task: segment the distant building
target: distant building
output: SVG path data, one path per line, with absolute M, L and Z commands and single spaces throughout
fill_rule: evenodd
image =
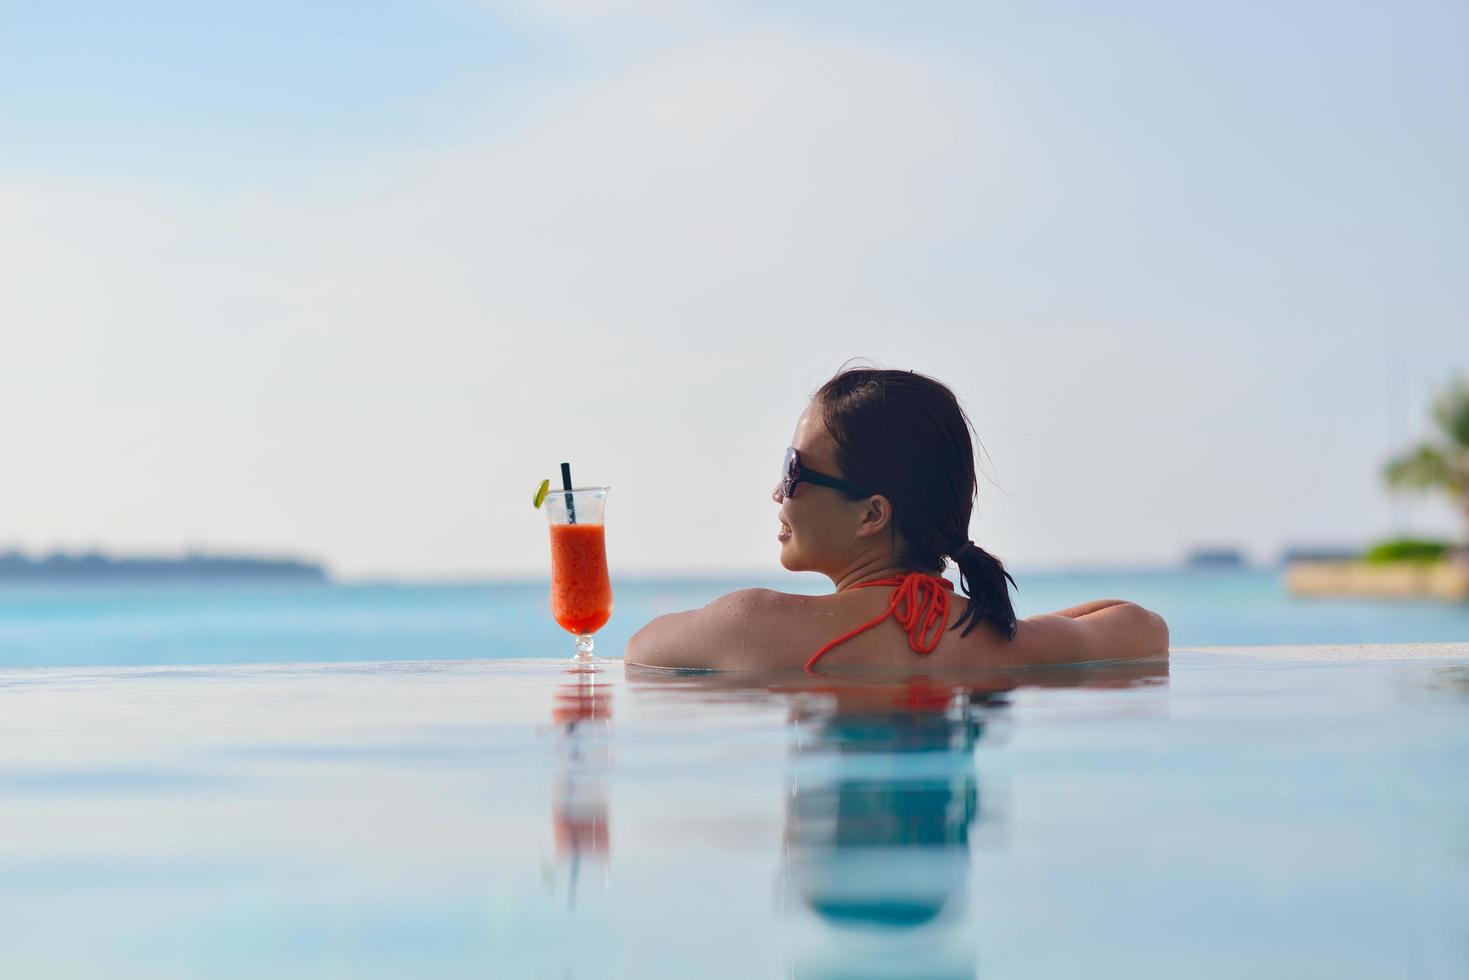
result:
M 1231 547 L 1208 547 L 1192 549 L 1188 554 L 1185 563 L 1186 567 L 1198 569 L 1235 569 L 1245 567 L 1247 563 L 1241 551 Z
M 325 582 L 329 577 L 322 565 L 300 559 L 262 556 L 190 554 L 180 558 L 153 556 L 115 557 L 94 551 L 76 553 L 54 552 L 37 558 L 13 549 L 0 554 L 0 581 L 31 580 L 60 581 L 96 580 L 289 580 L 305 582 Z
M 1314 545 L 1306 546 L 1287 546 L 1281 553 L 1281 563 L 1286 565 L 1297 562 L 1347 561 L 1356 560 L 1362 556 L 1364 548 L 1344 545 L 1328 546 Z

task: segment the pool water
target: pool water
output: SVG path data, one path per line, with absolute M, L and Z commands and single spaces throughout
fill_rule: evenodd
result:
M 591 677 L 543 660 L 202 667 L 8 668 L 0 677 L 0 976 L 547 977 L 1462 977 L 1469 965 L 1469 645 L 1178 651 L 1165 663 L 984 672 L 942 678 L 674 675 L 611 663 Z

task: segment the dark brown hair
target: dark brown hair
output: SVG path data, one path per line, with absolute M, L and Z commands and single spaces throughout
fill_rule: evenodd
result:
M 960 588 L 971 602 L 954 626 L 967 635 L 979 621 L 988 621 L 1004 636 L 1013 640 L 1017 621 L 1007 587 L 1016 584 L 999 560 L 969 541 L 968 528 L 976 496 L 977 483 L 970 421 L 950 388 L 933 378 L 907 371 L 858 368 L 843 370 L 824 384 L 815 395 L 824 423 L 835 442 L 837 462 L 845 479 L 890 499 L 894 528 L 904 547 L 896 559 L 907 568 L 932 574 L 942 573 L 946 555 L 959 567 Z

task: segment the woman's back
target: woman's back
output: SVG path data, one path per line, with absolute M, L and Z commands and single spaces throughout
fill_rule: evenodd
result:
M 872 587 L 819 596 L 796 595 L 761 589 L 743 590 L 724 596 L 702 609 L 660 617 L 638 633 L 628 647 L 627 662 L 650 666 L 733 671 L 800 670 L 829 644 L 882 616 L 892 602 L 893 587 Z M 1018 621 L 1014 638 L 1008 640 L 989 624 L 981 624 L 967 634 L 943 628 L 932 651 L 921 655 L 913 649 L 908 632 L 890 615 L 827 650 L 809 669 L 822 672 L 873 668 L 918 669 L 939 672 L 989 666 L 998 667 L 1076 663 L 1166 654 L 1169 634 L 1161 617 L 1122 600 L 1101 600 L 1084 606 Z M 949 623 L 956 621 L 968 600 L 955 594 Z

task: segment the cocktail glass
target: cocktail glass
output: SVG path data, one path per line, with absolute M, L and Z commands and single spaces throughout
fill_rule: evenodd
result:
M 552 491 L 545 500 L 551 540 L 552 568 L 550 596 L 552 613 L 557 623 L 575 636 L 576 652 L 572 660 L 576 669 L 593 669 L 601 660 L 593 655 L 593 633 L 607 623 L 614 607 L 605 553 L 604 517 L 607 486 Z

